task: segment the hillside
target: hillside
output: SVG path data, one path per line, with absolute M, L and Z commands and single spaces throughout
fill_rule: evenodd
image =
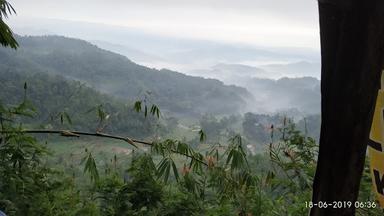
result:
M 245 88 L 255 97 L 255 102 L 250 102 L 249 110 L 255 112 L 263 113 L 278 112 L 288 109 L 297 109 L 303 114 L 318 114 L 320 111 L 320 81 L 314 77 L 299 77 L 294 76 L 296 71 L 296 75 L 301 74 L 305 71 L 309 74 L 316 71 L 314 64 L 299 62 L 295 64 L 277 65 L 271 65 L 260 67 L 254 67 L 238 64 L 222 64 L 216 65 L 208 70 L 199 70 L 191 71 L 191 74 L 222 80 L 226 84 L 240 86 Z
M 145 67 L 134 63 L 125 57 L 99 48 L 85 41 L 57 36 L 45 36 L 41 37 L 17 37 L 21 48 L 16 51 L 0 48 L 0 70 L 11 72 L 15 71 L 40 72 L 61 75 L 68 78 L 85 82 L 90 86 L 102 92 L 110 94 L 124 100 L 132 100 L 149 94 L 149 99 L 156 103 L 164 110 L 177 114 L 199 115 L 203 113 L 226 114 L 240 112 L 246 105 L 246 99 L 251 97 L 246 89 L 233 86 L 227 86 L 217 80 L 189 76 L 169 70 L 158 70 Z
M 25 82 L 27 83 L 26 99 L 32 104 L 36 111 L 32 118 L 26 118 L 22 120 L 30 127 L 36 128 L 57 129 L 70 129 L 90 131 L 96 131 L 96 128 L 103 127 L 103 131 L 106 132 L 129 135 L 143 138 L 152 135 L 158 122 L 155 118 L 149 117 L 145 119 L 143 114 L 133 111 L 133 103 L 123 103 L 113 97 L 106 95 L 100 93 L 78 81 L 67 80 L 59 75 L 48 75 L 44 73 L 33 73 L 33 74 L 16 71 L 11 72 L 0 70 L 0 105 L 7 105 L 16 106 L 22 102 L 24 98 L 24 91 L 23 87 Z M 100 124 L 100 120 L 97 107 L 110 117 Z
M 257 101 L 255 105 L 259 107 L 260 110 L 270 111 L 272 110 L 277 112 L 291 108 L 292 109 L 297 109 L 307 115 L 310 114 L 316 114 L 320 113 L 320 104 L 321 100 L 320 89 L 320 81 L 312 77 L 301 77 L 299 78 L 282 78 L 277 80 L 263 79 L 258 78 L 244 79 L 242 86 L 245 86 L 249 91 L 253 92 Z

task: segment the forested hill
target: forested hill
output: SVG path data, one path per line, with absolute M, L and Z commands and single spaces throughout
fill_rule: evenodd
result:
M 53 74 L 59 74 L 67 78 L 83 81 L 92 87 L 102 92 L 116 96 L 124 100 L 142 98 L 147 95 L 148 100 L 158 104 L 163 110 L 167 110 L 175 114 L 197 115 L 203 113 L 225 114 L 237 112 L 246 107 L 246 99 L 251 97 L 246 89 L 234 86 L 228 86 L 217 80 L 194 77 L 167 70 L 158 70 L 138 65 L 123 56 L 99 48 L 85 41 L 57 36 L 41 36 L 39 37 L 17 37 L 20 47 L 17 51 L 4 48 L 0 48 L 0 70 L 10 72 L 18 71 L 31 73 L 38 72 Z
M 98 128 L 102 127 L 104 132 L 120 134 L 129 134 L 132 136 L 143 138 L 154 134 L 155 126 L 159 123 L 157 119 L 151 116 L 144 118 L 143 114 L 135 112 L 133 108 L 133 103 L 123 103 L 110 96 L 102 94 L 78 81 L 67 80 L 59 75 L 52 75 L 44 73 L 26 73 L 17 71 L 9 72 L 0 70 L 0 111 L 2 104 L 12 106 L 16 106 L 22 102 L 25 96 L 30 105 L 34 107 L 35 112 L 32 114 L 33 118 L 24 118 L 23 120 L 28 126 L 47 129 L 54 128 L 73 129 L 77 130 L 94 131 Z M 100 111 L 109 117 L 100 122 Z M 26 93 L 23 88 L 26 81 Z

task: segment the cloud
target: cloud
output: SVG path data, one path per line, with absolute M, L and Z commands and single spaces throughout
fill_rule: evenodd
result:
M 154 33 L 185 38 L 192 38 L 270 46 L 289 46 L 318 48 L 317 2 L 313 0 L 198 0 L 115 0 L 108 1 L 102 0 L 68 0 L 64 1 L 50 0 L 18 0 L 13 3 L 20 17 L 26 17 L 30 16 L 101 23 L 139 28 Z

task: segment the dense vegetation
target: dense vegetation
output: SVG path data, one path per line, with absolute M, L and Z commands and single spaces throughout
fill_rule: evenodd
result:
M 35 111 L 24 97 L 19 105 L 0 107 L 1 130 L 0 161 L 0 207 L 9 215 L 306 215 L 308 211 L 306 204 L 310 199 L 312 182 L 316 163 L 317 147 L 315 140 L 302 134 L 289 119 L 284 119 L 282 127 L 271 129 L 270 144 L 265 153 L 253 155 L 245 147 L 241 136 L 234 135 L 224 143 L 213 143 L 205 150 L 193 148 L 181 141 L 169 139 L 152 143 L 149 151 L 137 149 L 128 160 L 121 161 L 115 156 L 101 163 L 94 156 L 93 152 L 85 149 L 81 160 L 73 160 L 66 163 L 61 162 L 60 169 L 48 160 L 49 146 L 22 132 L 23 125 L 18 116 L 31 116 Z M 361 190 L 361 198 L 366 201 L 372 199 L 369 178 L 365 178 Z M 379 211 L 375 209 L 359 209 L 360 214 L 380 215 Z M 201 145 L 206 144 L 206 134 L 201 133 L 200 139 Z M 83 168 L 84 176 L 78 174 Z
M 187 76 L 183 74 L 167 70 L 157 70 L 138 65 L 132 62 L 125 57 L 99 48 L 85 41 L 56 36 L 48 36 L 44 37 L 17 37 L 20 47 L 17 51 L 0 48 L 0 71 L 19 71 L 31 73 L 38 72 L 61 75 L 67 78 L 83 81 L 97 90 L 125 99 L 133 100 L 148 93 L 152 94 L 153 102 L 162 107 L 164 112 L 168 110 L 175 114 L 180 114 L 196 116 L 208 112 L 219 114 L 237 113 L 244 108 L 246 104 L 245 99 L 250 99 L 251 95 L 243 88 L 232 86 L 226 86 L 218 80 Z
M 153 134 L 158 123 L 157 119 L 145 120 L 143 116 L 135 114 L 133 108 L 133 101 L 124 103 L 108 95 L 102 94 L 85 85 L 79 81 L 75 81 L 67 80 L 58 75 L 52 75 L 41 73 L 31 73 L 0 71 L 0 99 L 5 104 L 16 104 L 26 96 L 33 102 L 36 112 L 35 119 L 25 119 L 25 123 L 38 128 L 62 128 L 79 130 L 94 131 L 98 128 L 108 132 L 119 133 L 127 133 L 137 137 L 142 138 Z M 99 111 L 108 114 L 108 118 L 101 122 L 99 118 L 93 118 Z M 25 81 L 28 81 L 27 85 L 29 86 L 27 94 L 24 96 L 23 87 Z
M 29 123 L 32 127 L 43 128 L 70 129 L 90 131 L 94 131 L 101 126 L 104 131 L 119 134 L 128 134 L 135 137 L 142 138 L 155 135 L 159 136 L 185 138 L 196 145 L 199 139 L 193 131 L 201 129 L 210 135 L 208 142 L 224 141 L 234 134 L 241 134 L 245 138 L 245 142 L 259 149 L 264 148 L 269 139 L 271 125 L 279 126 L 284 118 L 284 114 L 263 114 L 247 113 L 240 115 L 219 116 L 212 114 L 207 114 L 184 121 L 182 117 L 177 118 L 177 113 L 162 113 L 162 118 L 158 119 L 149 116 L 147 120 L 141 115 L 136 115 L 133 109 L 133 101 L 125 101 L 107 94 L 100 93 L 81 81 L 70 80 L 58 75 L 53 75 L 45 73 L 36 73 L 20 72 L 13 68 L 9 71 L 0 71 L 0 80 L 3 84 L 0 88 L 0 98 L 4 104 L 15 104 L 24 98 L 23 89 L 24 82 L 28 82 L 29 89 L 27 93 L 28 98 L 35 106 L 37 112 L 34 119 L 25 119 L 25 123 Z M 304 133 L 318 140 L 320 121 L 319 114 L 296 120 L 299 129 Z M 100 122 L 95 116 L 99 111 L 105 112 L 108 117 L 107 121 Z M 140 99 L 145 100 L 150 104 L 151 95 L 146 94 Z

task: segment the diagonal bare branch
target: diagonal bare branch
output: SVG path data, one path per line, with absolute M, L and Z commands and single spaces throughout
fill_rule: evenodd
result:
M 124 141 L 133 146 L 137 149 L 139 147 L 135 144 L 140 144 L 149 146 L 153 146 L 155 144 L 152 142 L 144 141 L 126 137 L 114 135 L 98 132 L 86 132 L 82 131 L 66 130 L 58 130 L 36 129 L 24 129 L 17 131 L 2 130 L 1 129 L 0 134 L 13 133 L 18 133 L 39 134 L 56 134 L 67 137 L 72 137 L 89 136 L 106 138 L 120 140 Z M 182 155 L 192 159 L 206 166 L 208 166 L 208 164 L 204 161 L 197 158 L 192 155 L 180 152 L 176 150 L 170 150 L 174 153 Z

